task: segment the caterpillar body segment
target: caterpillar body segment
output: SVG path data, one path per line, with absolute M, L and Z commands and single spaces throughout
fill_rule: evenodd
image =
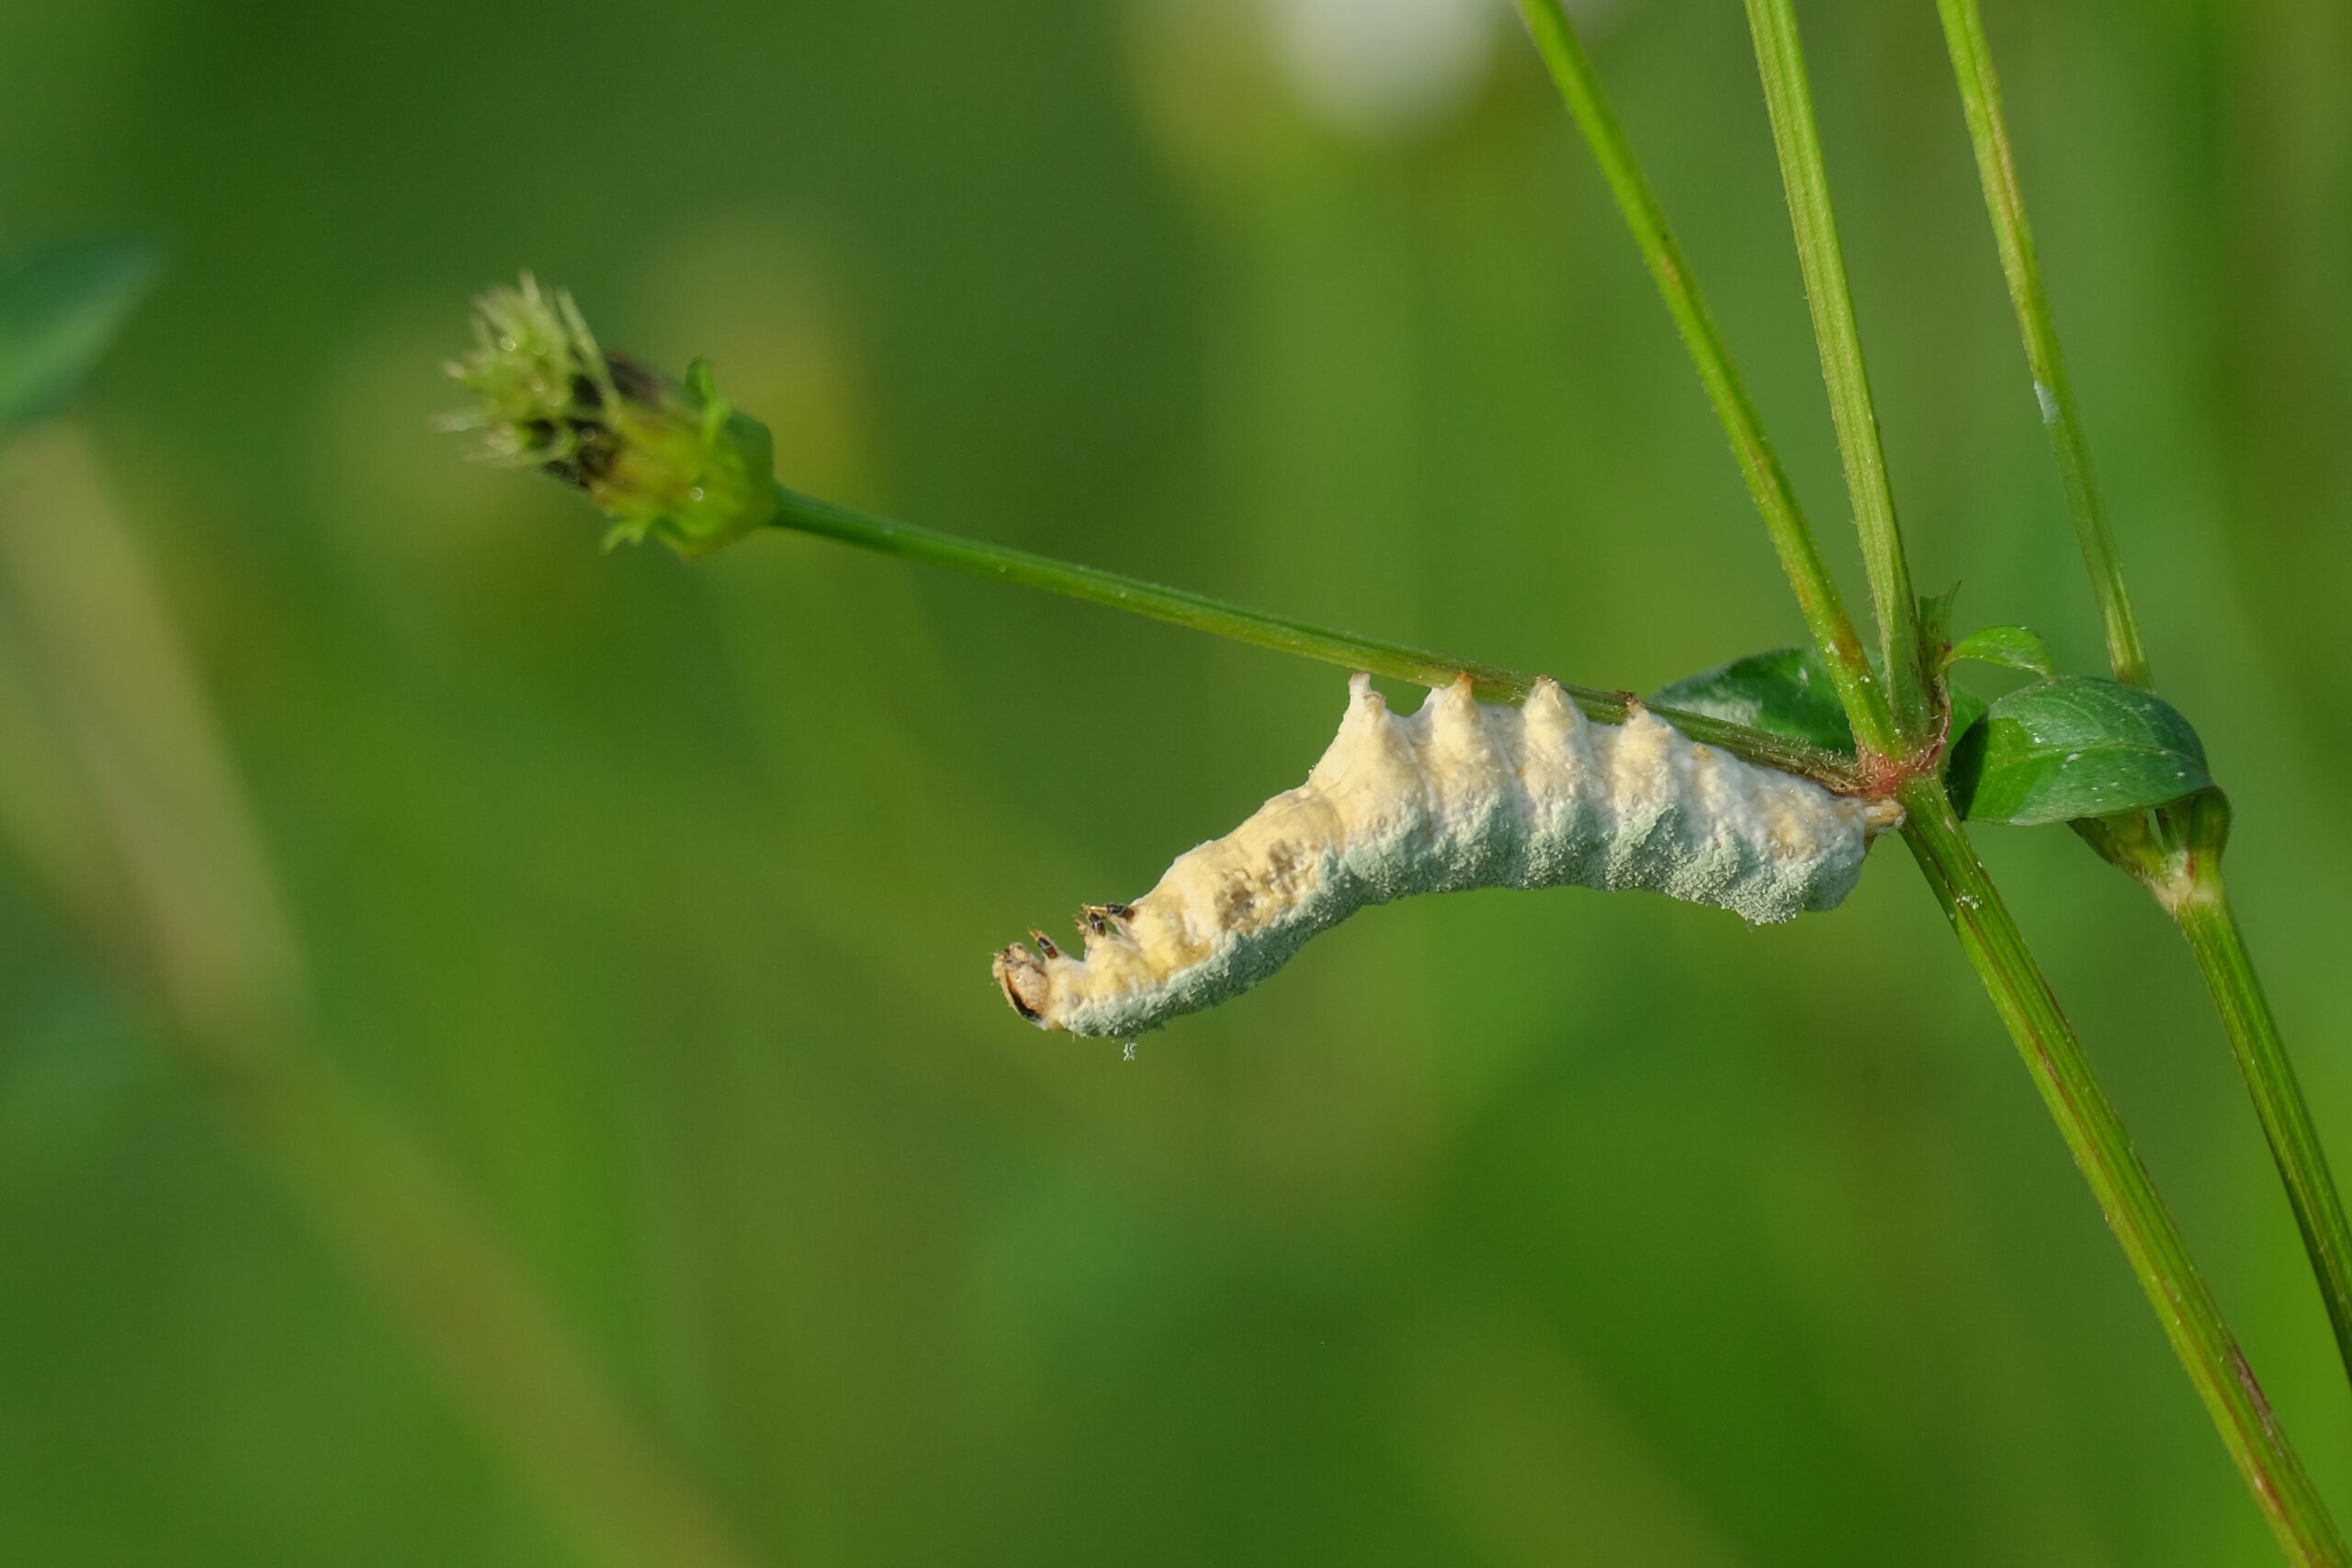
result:
M 994 976 L 1012 1008 L 1042 1028 L 1125 1039 L 1238 994 L 1274 971 L 1311 937 L 1362 908 L 1415 895 L 1483 886 L 1639 888 L 1732 909 L 1758 924 L 1838 905 L 1856 884 L 1871 836 L 1900 821 L 1899 808 L 1838 795 L 1814 783 L 1692 741 L 1643 708 L 1613 727 L 1587 719 L 1548 679 L 1519 708 L 1477 704 L 1466 678 L 1401 716 L 1358 674 L 1337 737 L 1303 785 L 1275 796 L 1231 833 L 1182 854 L 1150 892 L 1131 904 L 1087 905 L 1077 917 L 1084 953 L 1070 954 L 1035 932 L 1036 950 L 1016 943 L 995 955 Z

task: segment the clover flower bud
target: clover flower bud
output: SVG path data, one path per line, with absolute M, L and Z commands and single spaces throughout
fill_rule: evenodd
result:
M 566 291 L 543 291 L 527 272 L 515 288 L 496 288 L 476 301 L 475 350 L 446 367 L 449 375 L 479 399 L 479 409 L 442 421 L 446 429 L 481 433 L 483 457 L 507 466 L 535 468 L 581 491 L 613 521 L 605 545 L 659 537 L 687 560 L 700 558 L 765 524 L 776 509 L 771 433 L 735 408 L 715 389 L 707 361 L 695 360 L 682 385 L 622 354 L 603 352 Z

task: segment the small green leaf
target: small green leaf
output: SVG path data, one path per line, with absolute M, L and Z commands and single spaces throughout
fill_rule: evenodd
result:
M 1823 661 L 1815 650 L 1791 648 L 1749 656 L 1668 685 L 1647 699 L 1654 707 L 1677 708 L 1749 726 L 1849 755 L 1855 751 L 1850 728 Z M 1952 713 L 1949 733 L 1954 747 L 1988 712 L 1985 700 L 1954 684 L 1948 689 Z
M 1826 668 L 1815 650 L 1785 649 L 1745 657 L 1665 687 L 1647 699 L 1653 706 L 1679 708 L 1736 723 L 1850 755 L 1855 750 L 1851 730 Z
M 2145 691 L 2102 678 L 2069 676 L 2029 685 L 1993 703 L 1984 721 L 1955 745 L 1950 773 L 1951 793 L 1965 813 L 1979 820 L 2033 826 L 2159 807 L 2211 786 L 2203 748 L 2192 727 L 2177 711 Z
M 154 254 L 143 244 L 80 239 L 0 254 L 0 433 L 58 412 L 97 362 L 157 269 Z
M 2038 674 L 2047 679 L 2054 675 L 2054 663 L 2048 646 L 2039 635 L 2025 627 L 2012 626 L 1984 628 L 1967 637 L 1951 649 L 1946 663 L 1967 660 Z
M 1945 767 L 1948 771 L 1960 743 L 1989 713 L 1989 705 L 1984 698 L 1958 685 L 1948 683 L 1947 690 L 1951 711 L 1946 739 Z

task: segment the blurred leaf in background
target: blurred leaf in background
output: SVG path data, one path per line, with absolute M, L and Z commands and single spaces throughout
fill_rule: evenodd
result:
M 58 412 L 111 342 L 128 312 L 153 279 L 155 260 L 146 246 L 119 242 L 67 242 L 0 254 L 0 433 Z

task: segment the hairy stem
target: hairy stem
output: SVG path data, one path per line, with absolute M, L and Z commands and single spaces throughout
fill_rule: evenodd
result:
M 2024 940 L 1954 814 L 1939 779 L 1920 776 L 1899 792 L 1908 816 L 1903 834 L 1958 934 L 2070 1150 L 2250 1491 L 2291 1562 L 2341 1565 L 2352 1561 L 2207 1287 L 2192 1265 L 2186 1245 Z
M 1859 637 L 1782 467 L 1761 429 L 1760 419 L 1652 192 L 1560 0 L 1518 0 L 1523 19 L 1567 107 L 1584 133 L 1683 340 L 1730 443 L 1861 748 L 1879 756 L 1895 756 L 1904 750 L 1888 703 L 1871 673 Z
M 1837 226 L 1792 0 L 1747 0 L 1747 6 L 1848 487 L 1871 592 L 1894 726 L 1912 750 L 1933 746 L 1939 728 L 1919 620 Z
M 2055 455 L 2087 571 L 2099 604 L 2111 668 L 2119 680 L 2143 687 L 2152 685 L 2151 669 L 2122 575 L 2114 538 L 2095 479 L 2078 406 L 2058 338 L 2016 171 L 2000 93 L 1977 0 L 1937 0 L 2003 266 L 2034 382 L 2036 399 Z
M 1046 557 L 871 515 L 781 488 L 773 525 L 981 577 L 1048 592 L 1266 649 L 1435 688 L 1468 673 L 1481 700 L 1514 703 L 1523 700 L 1538 679 L 1531 674 L 1279 617 L 1192 592 Z M 1855 785 L 1855 760 L 1795 739 L 1676 708 L 1653 709 L 1692 739 L 1720 746 L 1744 758 L 1844 789 Z M 1623 723 L 1635 701 L 1626 693 L 1563 684 L 1563 690 L 1585 714 L 1603 723 Z

